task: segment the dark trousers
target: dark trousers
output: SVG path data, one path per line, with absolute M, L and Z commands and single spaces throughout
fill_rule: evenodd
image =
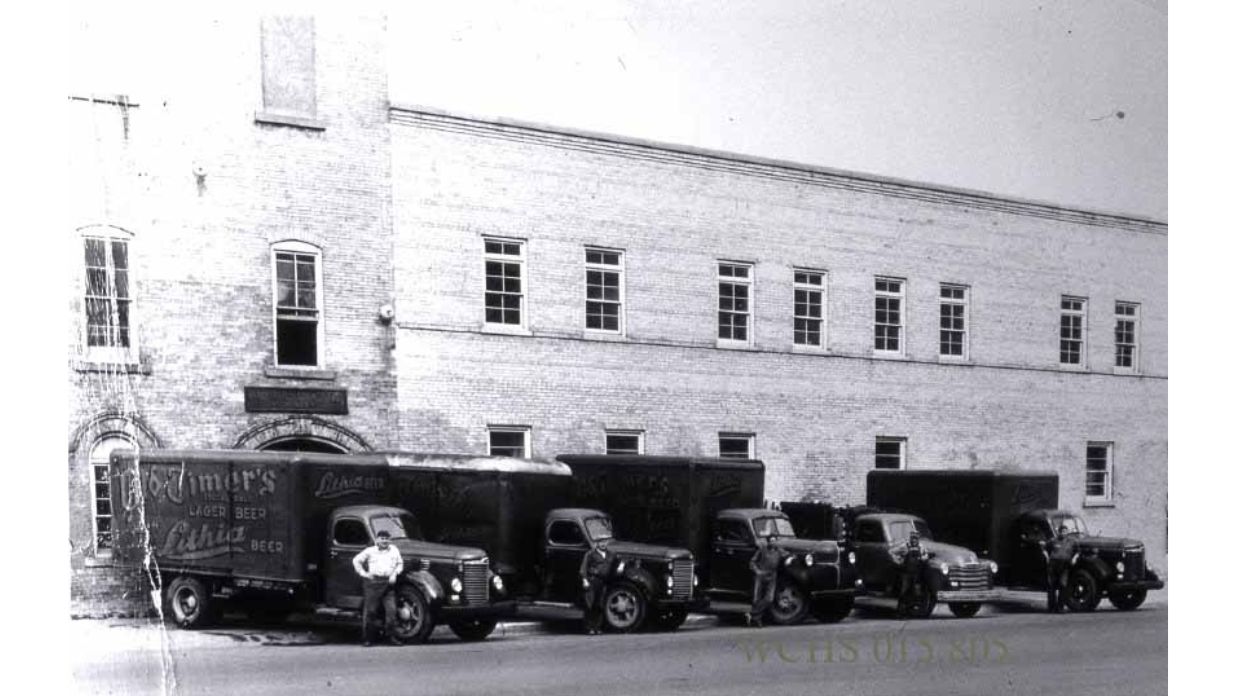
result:
M 603 619 L 605 585 L 601 578 L 588 578 L 589 586 L 584 591 L 585 617 L 585 625 L 587 630 L 601 630 Z
M 395 586 L 384 578 L 379 580 L 365 580 L 363 585 L 364 594 L 362 618 L 362 638 L 367 641 L 372 640 L 373 633 L 377 628 L 380 621 L 384 621 L 384 629 L 388 638 L 394 638 L 394 623 L 396 611 Z M 379 619 L 379 610 L 383 618 Z
M 1060 561 L 1050 561 L 1048 565 L 1048 572 L 1047 595 L 1048 611 L 1053 612 L 1062 611 L 1064 607 L 1063 595 L 1067 588 L 1068 576 L 1068 563 Z
M 776 593 L 776 577 L 772 575 L 764 576 L 756 573 L 754 581 L 751 615 L 753 619 L 761 619 L 774 602 Z

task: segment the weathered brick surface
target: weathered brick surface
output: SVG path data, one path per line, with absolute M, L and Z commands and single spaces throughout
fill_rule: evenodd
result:
M 242 394 L 245 386 L 336 387 L 349 390 L 349 415 L 321 417 L 375 448 L 394 446 L 392 330 L 377 321 L 377 307 L 392 298 L 389 164 L 384 19 L 324 16 L 315 19 L 319 131 L 254 122 L 262 101 L 258 20 L 237 16 L 232 20 L 192 24 L 175 52 L 160 54 L 167 81 L 116 81 L 138 107 L 130 109 L 127 139 L 118 107 L 68 100 L 75 159 L 69 168 L 74 214 L 80 225 L 113 225 L 131 232 L 140 358 L 149 374 L 82 371 L 81 247 L 73 231 L 68 347 L 72 412 L 68 424 L 74 611 L 86 611 L 83 600 L 114 600 L 117 579 L 82 562 L 91 552 L 89 449 L 100 433 L 89 424 L 102 412 L 121 412 L 145 425 L 159 445 L 181 448 L 230 448 L 250 429 L 287 417 L 282 414 L 247 414 Z M 322 250 L 326 369 L 337 372 L 332 381 L 266 377 L 266 366 L 273 364 L 272 270 L 270 244 L 288 238 L 316 244 Z
M 602 451 L 605 428 L 643 429 L 648 453 L 715 455 L 720 431 L 754 432 L 758 456 L 767 463 L 770 498 L 861 502 L 877 435 L 907 437 L 909 467 L 1000 467 L 1055 470 L 1061 474 L 1061 505 L 1081 510 L 1086 441 L 1115 442 L 1115 507 L 1083 509 L 1090 524 L 1104 533 L 1137 536 L 1147 541 L 1152 561 L 1163 562 L 1166 544 L 1167 403 L 1166 228 L 1141 221 L 1079 215 L 865 182 L 396 109 L 392 127 L 396 268 L 400 316 L 398 389 L 401 441 L 407 447 L 481 452 L 488 424 L 530 425 L 535 455 Z M 503 336 L 484 332 L 482 235 L 525 238 L 529 336 Z M 626 338 L 601 340 L 584 331 L 584 244 L 625 250 Z M 720 258 L 755 263 L 753 351 L 716 348 L 716 263 Z M 803 355 L 792 348 L 792 269 L 797 266 L 828 271 L 828 353 Z M 906 278 L 906 360 L 872 358 L 873 285 L 876 274 Z M 941 364 L 937 357 L 938 295 L 941 281 L 971 286 L 971 352 L 966 364 Z M 1068 372 L 1057 367 L 1059 302 L 1062 293 L 1089 298 L 1088 370 Z M 1140 375 L 1113 375 L 1114 303 L 1117 299 L 1142 303 Z

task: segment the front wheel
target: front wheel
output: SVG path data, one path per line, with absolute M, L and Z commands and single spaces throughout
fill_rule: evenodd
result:
M 971 618 L 978 614 L 982 605 L 978 602 L 949 602 L 948 607 L 955 617 L 960 618 Z
M 462 640 L 471 642 L 485 640 L 495 629 L 498 622 L 494 619 L 469 619 L 471 620 L 457 621 L 449 624 L 451 631 Z
M 769 615 L 773 623 L 779 625 L 790 625 L 800 623 L 804 620 L 808 613 L 809 609 L 807 598 L 801 587 L 791 581 L 781 585 L 776 591 L 773 602 L 769 610 Z
M 937 602 L 935 594 L 929 591 L 905 592 L 899 600 L 898 611 L 903 617 L 919 619 L 929 618 L 934 611 Z
M 178 626 L 185 629 L 196 629 L 207 625 L 214 619 L 215 607 L 209 592 L 204 584 L 196 578 L 188 576 L 178 576 L 172 582 L 166 592 L 167 612 Z
M 812 608 L 812 613 L 820 623 L 835 623 L 841 621 L 851 613 L 854 603 L 854 598 L 851 594 L 846 596 L 830 598 L 817 601 Z
M 1142 589 L 1113 592 L 1109 593 L 1109 600 L 1114 607 L 1122 611 L 1128 611 L 1135 610 L 1140 607 L 1147 597 L 1147 590 Z
M 1068 572 L 1068 580 L 1065 591 L 1064 601 L 1071 611 L 1084 612 L 1094 611 L 1100 600 L 1098 584 L 1093 575 L 1085 569 L 1078 569 Z
M 603 600 L 605 626 L 611 631 L 621 633 L 636 631 L 641 627 L 647 614 L 647 601 L 642 591 L 632 583 L 626 581 L 622 581 L 606 589 Z
M 400 587 L 396 590 L 395 616 L 393 622 L 394 637 L 404 643 L 421 643 L 428 639 L 434 628 L 434 619 L 431 614 L 429 606 L 420 591 L 413 587 L 405 585 Z

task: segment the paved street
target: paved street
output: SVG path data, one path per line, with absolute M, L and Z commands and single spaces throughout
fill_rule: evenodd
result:
M 260 628 L 238 622 L 202 632 L 163 631 L 149 622 L 130 620 L 74 621 L 73 675 L 80 692 L 123 694 L 466 694 L 679 694 L 986 694 L 1161 694 L 1167 691 L 1168 606 L 1152 602 L 1138 612 L 1120 613 L 1105 608 L 1094 615 L 1051 615 L 1014 606 L 985 610 L 975 619 L 957 620 L 941 609 L 931 621 L 902 622 L 881 607 L 865 607 L 840 625 L 754 629 L 718 623 L 714 617 L 694 617 L 678 633 L 585 637 L 564 628 L 547 632 L 518 624 L 482 643 L 462 643 L 442 631 L 427 646 L 362 648 L 351 626 L 306 621 L 289 628 Z

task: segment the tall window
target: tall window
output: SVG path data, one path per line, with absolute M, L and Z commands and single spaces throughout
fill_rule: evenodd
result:
M 1061 302 L 1060 333 L 1060 364 L 1065 365 L 1083 365 L 1085 349 L 1084 335 L 1085 329 L 1085 314 L 1086 300 L 1082 298 L 1063 296 Z
M 524 322 L 523 302 L 524 296 L 523 274 L 524 254 L 524 242 L 516 240 L 485 238 L 485 252 L 486 283 L 485 302 L 485 323 L 492 325 L 522 327 Z
M 940 357 L 964 359 L 968 356 L 968 337 L 967 324 L 968 286 L 942 284 L 940 291 Z
M 1116 320 L 1115 329 L 1115 367 L 1131 371 L 1137 370 L 1138 365 L 1138 355 L 1137 334 L 1139 314 L 1139 305 L 1135 303 L 1123 302 L 1116 302 L 1115 307 Z
M 298 242 L 282 242 L 273 247 L 275 294 L 275 344 L 276 364 L 280 366 L 314 367 L 322 365 L 323 332 L 321 286 L 321 254 L 314 246 Z
M 1085 491 L 1085 503 L 1109 503 L 1112 499 L 1112 452 L 1113 446 L 1111 442 L 1088 442 L 1086 452 Z
M 750 344 L 752 269 L 751 264 L 725 263 L 718 263 L 718 338 L 721 343 Z
M 874 349 L 877 353 L 903 354 L 902 329 L 903 325 L 902 306 L 904 295 L 904 281 L 899 279 L 878 277 L 875 280 L 875 304 Z
M 489 454 L 495 456 L 504 456 L 522 458 L 527 458 L 531 456 L 529 439 L 530 429 L 523 426 L 491 426 L 488 431 L 489 443 Z
M 586 276 L 586 329 L 618 333 L 623 331 L 622 311 L 623 255 L 622 251 L 602 249 L 589 248 L 585 249 Z
M 274 16 L 261 19 L 262 109 L 258 114 L 258 120 L 283 120 L 278 117 L 288 117 L 289 122 L 295 123 L 297 119 L 313 120 L 317 115 L 316 99 L 315 36 L 314 18 L 305 16 Z
M 92 504 L 95 547 L 96 554 L 109 554 L 114 544 L 113 512 L 111 502 L 111 492 L 109 468 L 109 457 L 115 449 L 136 449 L 136 445 L 126 438 L 116 435 L 109 435 L 98 440 L 90 451 L 89 460 L 91 475 Z
M 91 359 L 124 361 L 133 354 L 133 335 L 131 322 L 132 306 L 131 281 L 128 239 L 99 236 L 83 236 L 86 278 L 84 292 L 85 318 L 85 338 L 87 353 Z
M 754 434 L 728 433 L 723 432 L 718 435 L 719 458 L 730 459 L 755 459 L 754 440 Z
M 877 437 L 875 447 L 875 457 L 874 468 L 879 469 L 904 469 L 906 462 L 906 437 Z
M 794 269 L 794 345 L 801 346 L 823 347 L 825 343 L 824 327 L 825 283 L 826 276 L 824 272 Z
M 605 434 L 606 440 L 606 454 L 612 455 L 623 454 L 639 455 L 644 453 L 644 440 L 642 431 L 624 430 L 607 430 Z

